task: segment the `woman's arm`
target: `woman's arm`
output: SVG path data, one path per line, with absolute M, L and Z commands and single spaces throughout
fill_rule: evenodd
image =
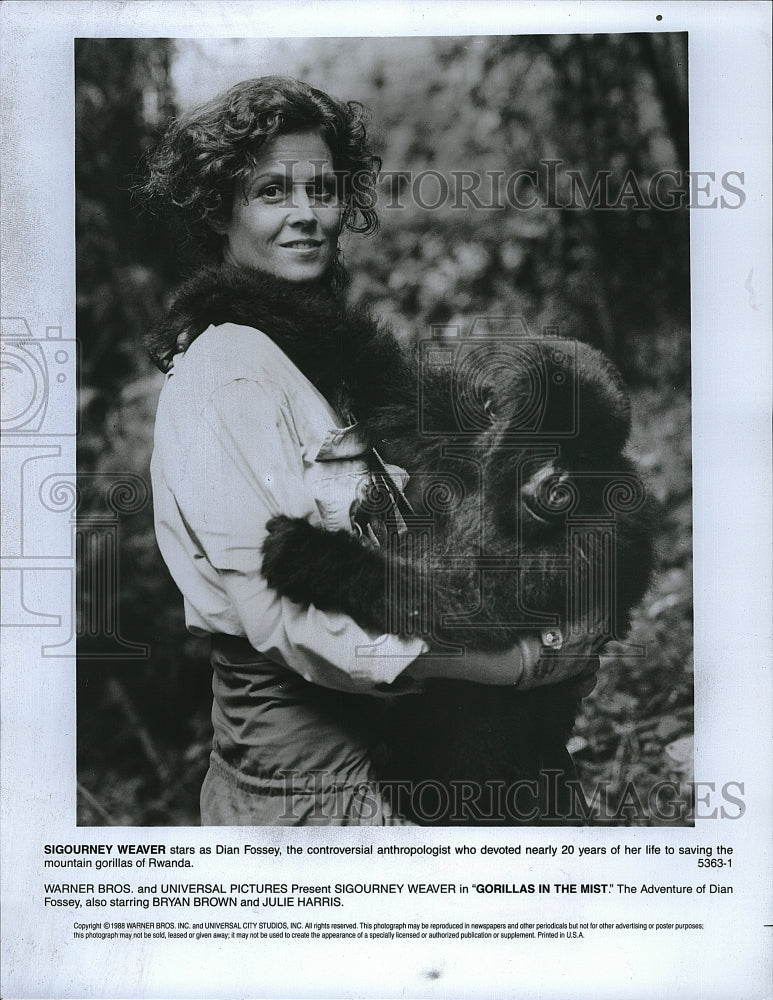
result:
M 590 692 L 599 665 L 598 656 L 599 639 L 585 634 L 569 643 L 565 643 L 560 652 L 546 649 L 536 636 L 525 636 L 511 649 L 500 652 L 486 652 L 468 651 L 462 656 L 451 658 L 428 654 L 420 655 L 408 668 L 405 674 L 417 680 L 439 678 L 471 681 L 482 684 L 516 687 L 521 691 L 570 680 L 578 682 L 578 695 L 583 697 Z
M 159 543 L 174 578 L 186 598 L 189 620 L 196 619 L 198 630 L 243 635 L 258 650 L 299 673 L 308 681 L 343 690 L 367 690 L 378 684 L 389 684 L 427 647 L 422 640 L 370 634 L 345 615 L 301 607 L 273 591 L 260 574 L 260 554 L 269 518 L 281 512 L 312 519 L 318 516 L 315 502 L 303 481 L 303 459 L 293 434 L 292 415 L 284 403 L 282 389 L 251 377 L 234 379 L 200 400 L 182 370 L 168 382 L 159 410 L 154 461 L 154 489 Z

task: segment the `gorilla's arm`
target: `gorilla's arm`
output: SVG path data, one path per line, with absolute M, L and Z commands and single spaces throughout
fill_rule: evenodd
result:
M 405 580 L 390 579 L 398 593 L 406 593 L 410 577 L 415 579 L 416 571 L 396 561 L 388 563 L 380 552 L 364 547 L 355 536 L 345 531 L 326 531 L 298 518 L 282 516 L 273 517 L 267 524 L 269 533 L 263 544 L 262 573 L 271 587 L 302 606 L 313 605 L 323 611 L 338 611 L 346 614 L 363 627 L 381 633 L 386 631 L 387 590 L 390 580 L 388 573 L 403 575 Z M 401 617 L 397 634 L 405 634 Z

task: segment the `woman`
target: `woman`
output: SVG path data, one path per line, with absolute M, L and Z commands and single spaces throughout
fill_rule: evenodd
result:
M 267 521 L 278 513 L 305 518 L 326 528 L 362 532 L 364 543 L 378 544 L 391 510 L 368 514 L 362 502 L 372 484 L 368 447 L 355 426 L 357 397 L 389 389 L 383 383 L 385 347 L 371 318 L 343 310 L 339 238 L 344 230 L 366 233 L 376 229 L 373 192 L 378 159 L 370 153 L 359 105 L 341 103 L 299 81 L 272 77 L 246 81 L 173 123 L 151 162 L 148 193 L 178 210 L 196 247 L 213 262 L 183 287 L 150 350 L 168 374 L 159 402 L 152 469 L 157 537 L 164 558 L 185 599 L 186 622 L 192 633 L 212 635 L 214 744 L 201 798 L 202 824 L 400 824 L 405 822 L 379 794 L 371 758 L 374 708 L 384 696 L 417 690 L 424 677 L 441 676 L 528 687 L 546 682 L 538 637 L 528 638 L 506 654 L 470 654 L 460 661 L 428 657 L 424 640 L 370 635 L 344 615 L 302 608 L 270 590 L 259 570 Z M 581 672 L 591 646 L 557 664 L 551 682 Z M 354 378 L 350 361 L 367 344 L 373 363 Z M 401 470 L 387 469 L 381 480 L 394 492 Z

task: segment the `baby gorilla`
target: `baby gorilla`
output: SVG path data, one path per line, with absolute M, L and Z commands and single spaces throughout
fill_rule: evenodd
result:
M 376 451 L 375 490 L 364 506 L 383 511 L 395 500 L 406 530 L 392 532 L 383 548 L 368 547 L 350 532 L 325 532 L 300 519 L 273 518 L 263 550 L 263 573 L 271 586 L 298 603 L 344 612 L 369 629 L 424 636 L 433 650 L 508 649 L 525 633 L 542 633 L 546 656 L 561 656 L 561 624 L 574 621 L 598 622 L 600 641 L 624 637 L 630 625 L 630 612 L 646 591 L 652 568 L 651 505 L 641 478 L 623 452 L 630 429 L 629 401 L 619 374 L 601 353 L 578 341 L 513 337 L 494 340 L 435 341 L 424 344 L 411 377 L 392 380 L 392 398 L 370 406 L 361 398 L 357 415 Z M 566 746 L 581 700 L 572 681 L 528 690 L 436 679 L 421 694 L 397 697 L 387 714 L 381 773 L 400 810 L 419 823 L 572 823 L 582 815 L 582 801 Z M 405 495 L 390 481 L 380 457 L 406 468 L 411 476 Z
M 267 333 L 341 413 L 354 413 L 374 450 L 373 490 L 353 519 L 368 538 L 368 523 L 398 512 L 381 548 L 369 547 L 353 532 L 327 533 L 302 520 L 274 517 L 263 551 L 262 570 L 272 587 L 301 604 L 345 612 L 370 630 L 424 636 L 433 651 L 510 649 L 523 635 L 544 635 L 545 657 L 560 656 L 561 630 L 569 622 L 600 622 L 599 640 L 625 637 L 632 608 L 646 591 L 652 567 L 651 505 L 636 469 L 624 455 L 630 421 L 628 398 L 618 373 L 601 353 L 571 340 L 529 338 L 523 330 L 507 337 L 425 342 L 414 359 L 408 358 L 392 333 L 363 309 L 347 308 L 327 287 L 304 287 L 229 264 L 204 268 L 181 287 L 147 347 L 161 369 L 210 325 L 241 324 Z M 385 714 L 374 709 L 384 700 L 340 695 L 341 712 L 374 712 L 373 737 L 385 747 L 379 770 L 401 813 L 421 823 L 464 824 L 573 823 L 582 817 L 584 801 L 571 780 L 574 768 L 565 747 L 580 703 L 575 683 L 567 682 L 526 690 L 438 679 L 427 684 L 422 694 L 395 696 Z M 412 476 L 404 496 L 392 481 L 384 462 L 402 465 Z

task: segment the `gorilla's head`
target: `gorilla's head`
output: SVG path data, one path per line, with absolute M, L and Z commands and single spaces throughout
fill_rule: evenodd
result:
M 630 432 L 630 403 L 620 374 L 605 356 L 588 345 L 573 340 L 529 339 L 481 343 L 464 354 L 454 373 L 454 402 L 459 429 L 474 436 L 474 451 L 482 469 L 484 486 L 497 520 L 497 529 L 504 535 L 539 540 L 563 531 L 568 517 L 612 514 L 620 491 L 630 490 L 642 502 L 645 494 L 640 480 L 623 452 Z
M 619 634 L 626 626 L 628 609 L 642 598 L 652 570 L 651 528 L 652 510 L 646 487 L 632 462 L 624 453 L 630 430 L 630 402 L 620 374 L 605 356 L 585 343 L 555 338 L 513 338 L 467 345 L 457 354 L 453 377 L 454 418 L 459 435 L 456 439 L 477 467 L 485 514 L 481 539 L 484 555 L 516 555 L 524 569 L 513 578 L 511 593 L 499 580 L 490 599 L 499 603 L 517 599 L 523 607 L 565 609 L 579 594 L 592 589 L 595 603 L 615 594 L 614 629 Z

